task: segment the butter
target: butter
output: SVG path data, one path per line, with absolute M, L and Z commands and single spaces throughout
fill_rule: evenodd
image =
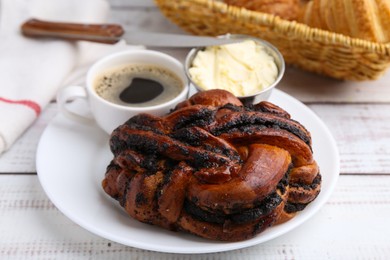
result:
M 278 75 L 278 68 L 273 57 L 265 51 L 264 47 L 252 40 L 248 40 L 238 43 L 216 46 L 211 46 L 202 51 L 199 51 L 193 61 L 189 73 L 194 83 L 205 90 L 214 89 L 223 89 L 229 91 L 237 96 L 247 96 L 255 94 L 274 83 Z

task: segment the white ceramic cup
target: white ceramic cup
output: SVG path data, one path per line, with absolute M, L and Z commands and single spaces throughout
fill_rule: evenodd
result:
M 106 132 L 109 134 L 117 127 L 125 122 L 131 117 L 140 113 L 148 113 L 159 116 L 166 114 L 180 102 L 184 100 L 188 97 L 189 86 L 187 77 L 186 77 L 183 66 L 178 60 L 166 54 L 160 52 L 148 50 L 133 50 L 112 54 L 98 61 L 89 69 L 86 79 L 86 86 L 70 86 L 65 88 L 58 92 L 57 97 L 57 102 L 59 106 L 59 110 L 66 116 L 71 119 L 81 122 L 89 122 L 93 120 Z M 94 81 L 100 73 L 108 69 L 127 64 L 133 64 L 152 65 L 165 68 L 176 74 L 183 81 L 183 89 L 176 97 L 164 103 L 152 106 L 140 107 L 119 105 L 108 101 L 99 96 L 96 92 L 94 86 Z M 71 110 L 67 104 L 68 102 L 79 98 L 84 99 L 88 102 L 92 117 L 81 114 Z

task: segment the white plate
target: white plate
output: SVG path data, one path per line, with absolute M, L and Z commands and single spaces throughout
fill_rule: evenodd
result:
M 314 156 L 320 167 L 323 178 L 322 190 L 317 199 L 291 220 L 283 224 L 272 227 L 253 238 L 245 241 L 229 243 L 206 240 L 186 233 L 168 231 L 158 227 L 141 223 L 129 217 L 117 202 L 107 196 L 101 188 L 101 181 L 104 175 L 106 166 L 112 158 L 108 144 L 108 136 L 94 124 L 88 125 L 78 123 L 71 121 L 59 114 L 48 126 L 44 132 L 39 143 L 37 154 L 37 170 L 40 182 L 48 196 L 58 209 L 76 223 L 88 230 L 100 236 L 122 244 L 138 248 L 162 252 L 179 253 L 203 253 L 218 252 L 242 248 L 258 244 L 277 237 L 297 227 L 314 215 L 327 200 L 333 190 L 339 175 L 339 155 L 335 141 L 326 126 L 309 108 L 290 96 L 278 90 L 274 90 L 270 101 L 280 106 L 289 112 L 293 118 L 302 123 L 312 133 Z

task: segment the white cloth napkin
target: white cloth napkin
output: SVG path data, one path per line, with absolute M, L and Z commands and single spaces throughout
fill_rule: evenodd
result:
M 88 67 L 99 58 L 109 53 L 130 48 L 142 48 L 134 46 L 128 46 L 123 42 L 113 45 L 82 42 L 74 43 L 58 40 L 29 39 L 20 35 L 20 25 L 29 18 L 35 18 L 54 21 L 93 23 L 105 23 L 109 12 L 109 4 L 104 0 L 17 0 L 1 0 L 0 11 L 0 154 L 8 149 L 17 139 L 34 121 L 40 114 L 45 107 L 53 98 L 60 87 L 70 84 L 82 83 Z

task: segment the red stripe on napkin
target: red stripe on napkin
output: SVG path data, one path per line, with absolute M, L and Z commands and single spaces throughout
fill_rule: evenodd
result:
M 29 100 L 11 100 L 4 98 L 0 97 L 0 101 L 2 101 L 6 103 L 13 104 L 23 105 L 28 107 L 33 110 L 36 114 L 36 116 L 39 116 L 40 112 L 41 114 L 41 109 L 40 105 L 33 101 Z

